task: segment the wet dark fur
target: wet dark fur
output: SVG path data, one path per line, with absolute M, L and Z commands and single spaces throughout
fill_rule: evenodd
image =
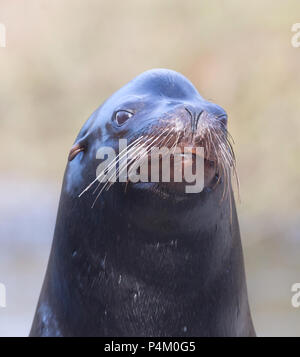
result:
M 150 133 L 153 127 L 161 122 L 169 123 L 176 114 L 188 129 L 199 126 L 190 118 L 202 119 L 198 114 L 204 112 L 209 116 L 223 122 L 221 129 L 227 139 L 227 117 L 223 109 L 203 99 L 187 79 L 176 72 L 165 70 L 152 70 L 141 75 L 113 95 L 89 119 L 77 137 L 75 144 L 82 149 L 72 156 L 65 173 L 52 248 L 46 275 L 30 335 L 35 336 L 255 336 L 249 309 L 239 228 L 229 176 L 216 165 L 214 177 L 200 194 L 181 194 L 158 183 L 145 183 L 131 184 L 124 190 L 126 184 L 116 183 L 96 199 L 89 189 L 79 198 L 79 194 L 95 180 L 95 174 L 98 163 L 95 159 L 97 149 L 102 145 L 116 147 L 118 138 L 126 137 L 130 143 L 139 136 Z M 123 127 L 118 127 L 113 123 L 114 112 L 121 108 L 130 108 L 135 114 Z M 222 159 L 215 148 L 213 157 L 223 163 L 225 170 L 230 170 L 230 162 Z M 206 149 L 206 159 L 211 158 L 210 151 Z

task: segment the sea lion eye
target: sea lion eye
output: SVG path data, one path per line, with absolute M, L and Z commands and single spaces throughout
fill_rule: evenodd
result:
M 120 110 L 115 113 L 115 121 L 116 121 L 118 125 L 123 125 L 129 118 L 133 116 L 133 113 L 124 110 Z

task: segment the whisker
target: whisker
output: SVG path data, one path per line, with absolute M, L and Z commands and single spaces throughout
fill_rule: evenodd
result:
M 100 178 L 103 173 L 103 171 L 86 187 L 81 193 L 80 193 L 78 197 L 81 197 L 83 194 L 84 193 L 89 190 L 90 187 Z M 134 142 L 129 145 L 130 146 L 131 146 L 138 141 L 142 140 L 143 137 L 136 139 Z M 109 166 L 113 164 L 111 163 L 110 163 Z M 126 150 L 125 149 L 123 150 L 122 151 L 122 152 Z M 115 159 L 113 161 L 117 159 L 115 157 Z M 105 171 L 107 169 L 106 167 Z
M 105 176 L 102 177 L 93 193 L 94 195 L 95 193 L 105 178 L 116 166 L 121 160 L 138 147 L 138 146 L 141 141 L 139 140 L 138 142 L 133 145 L 130 149 L 131 150 L 127 150 L 122 156 L 118 155 L 116 158 L 116 160 L 111 167 L 110 167 Z M 101 172 L 104 173 L 107 168 L 106 168 Z M 99 180 L 99 179 L 102 174 L 100 174 L 97 179 Z M 112 174 L 109 179 L 110 179 L 114 176 Z M 125 148 L 122 152 L 126 150 Z M 144 138 L 144 137 L 145 136 L 141 137 Z M 129 147 L 128 145 L 127 149 Z
M 103 191 L 105 189 L 109 189 L 114 183 L 115 182 L 110 182 L 110 179 L 114 176 L 112 175 L 111 175 L 101 189 L 97 195 L 97 196 L 92 205 L 92 209 L 93 208 L 97 200 Z M 123 166 L 120 172 L 120 168 L 117 169 L 117 175 L 120 175 L 120 173 L 123 173 L 125 169 L 127 169 L 134 160 L 136 160 L 136 156 L 135 156 L 129 160 L 131 161 Z M 139 146 L 137 147 L 135 146 L 133 150 L 133 147 L 130 153 L 131 157 L 134 153 L 136 155 L 138 152 L 143 147 Z M 153 144 L 169 129 L 167 128 L 156 138 L 152 141 L 152 145 Z M 152 136 L 150 136 L 146 141 L 142 143 L 142 146 L 146 146 L 144 145 L 151 140 L 152 140 Z

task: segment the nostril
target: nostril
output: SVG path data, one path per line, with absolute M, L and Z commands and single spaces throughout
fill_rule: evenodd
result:
M 195 116 L 195 115 L 189 108 L 185 107 L 183 108 L 188 112 L 191 119 L 192 121 L 193 119 Z
M 191 129 L 193 133 L 195 131 L 195 129 L 196 113 L 193 113 L 189 108 L 185 107 L 185 109 L 188 113 L 190 117 L 191 123 Z
M 201 110 L 198 112 L 192 112 L 189 108 L 185 107 L 185 110 L 189 113 L 191 120 L 191 124 L 192 132 L 195 132 L 197 128 L 199 120 L 201 116 L 201 115 L 204 111 L 205 110 Z
M 203 110 L 202 110 L 198 113 L 195 125 L 195 126 L 197 130 L 199 120 L 203 112 Z
M 188 113 L 190 115 L 191 119 L 193 119 L 195 115 L 194 116 L 194 112 L 193 114 L 192 112 L 189 108 L 185 107 L 185 109 Z

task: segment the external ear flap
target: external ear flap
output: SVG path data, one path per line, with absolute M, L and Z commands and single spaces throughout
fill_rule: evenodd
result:
M 81 144 L 75 144 L 71 149 L 68 156 L 68 161 L 72 161 L 77 155 L 80 152 L 85 150 L 85 147 Z

